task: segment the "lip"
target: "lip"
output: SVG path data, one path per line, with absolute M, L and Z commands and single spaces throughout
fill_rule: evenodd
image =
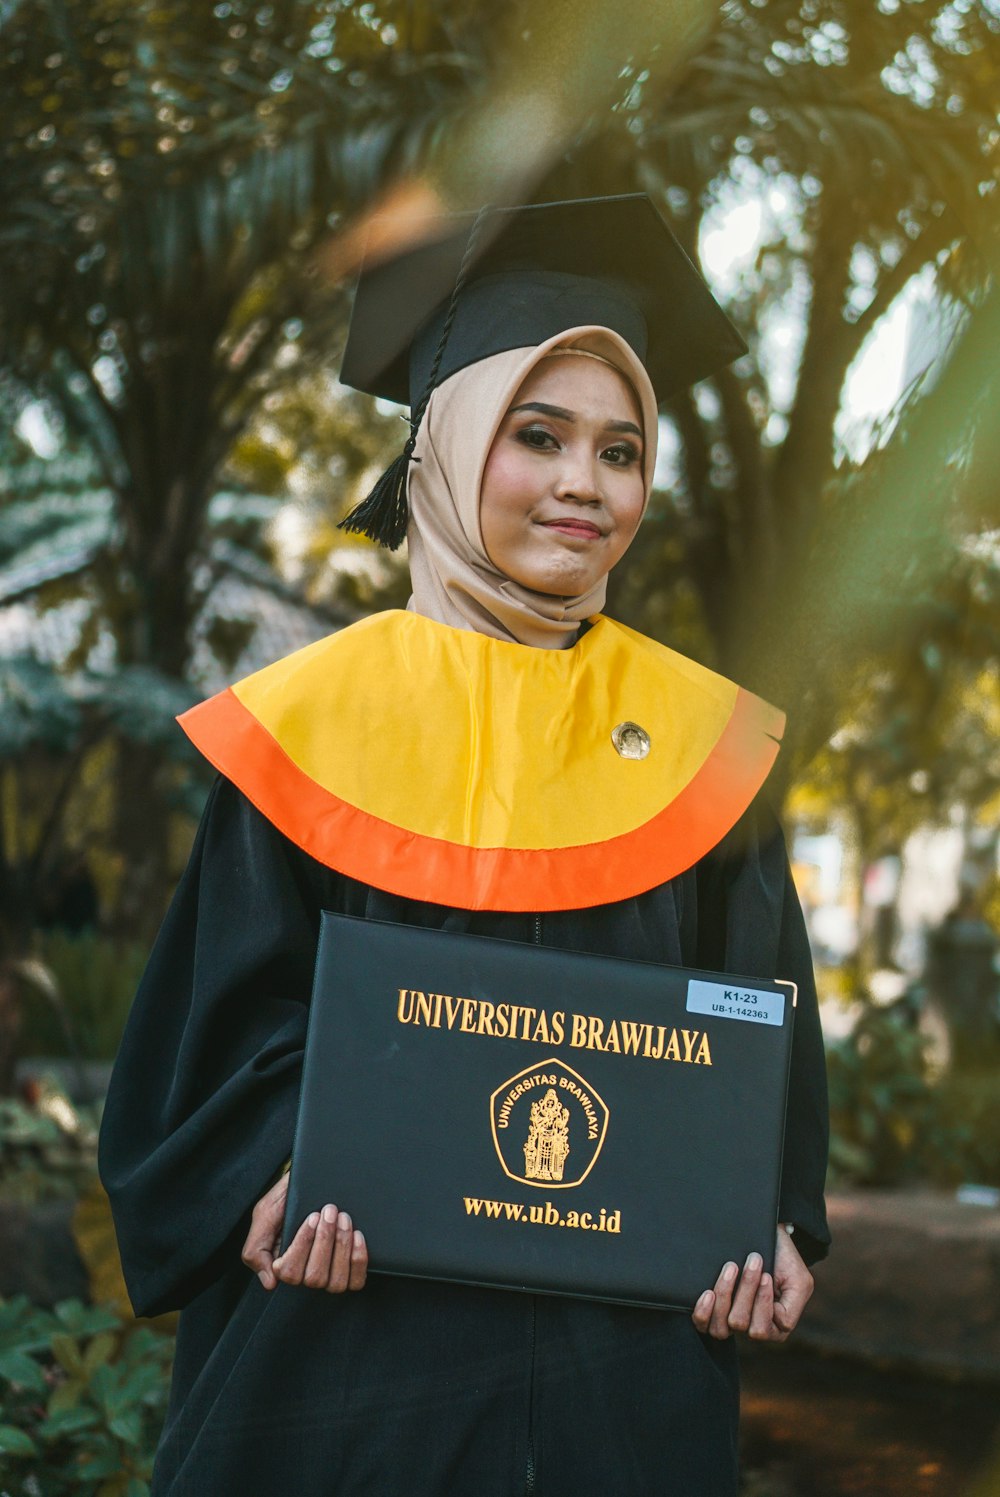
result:
M 563 534 L 579 539 L 600 539 L 602 535 L 600 528 L 591 522 L 567 517 L 541 522 L 544 528 L 558 531 Z

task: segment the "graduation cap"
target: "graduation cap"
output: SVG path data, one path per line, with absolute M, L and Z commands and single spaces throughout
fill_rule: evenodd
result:
M 419 425 L 433 389 L 460 369 L 498 352 L 535 345 L 573 327 L 598 324 L 619 333 L 643 362 L 660 402 L 746 353 L 747 346 L 646 194 L 631 194 L 508 208 L 486 208 L 475 214 L 443 216 L 434 226 L 432 237 L 388 260 L 367 261 L 362 265 L 340 378 L 348 386 L 411 407 L 411 432 L 404 451 L 341 525 L 394 549 L 402 542 L 407 524 L 406 480 Z

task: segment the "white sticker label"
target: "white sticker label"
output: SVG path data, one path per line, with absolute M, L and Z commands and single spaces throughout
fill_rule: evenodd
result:
M 694 979 L 688 983 L 686 1011 L 714 1017 L 721 1017 L 780 1026 L 783 1022 L 785 998 L 784 994 Z

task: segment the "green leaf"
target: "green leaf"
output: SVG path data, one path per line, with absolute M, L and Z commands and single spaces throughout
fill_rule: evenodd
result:
M 156 1358 L 168 1353 L 172 1345 L 172 1338 L 164 1335 L 162 1331 L 155 1330 L 148 1326 L 139 1324 L 128 1336 L 122 1360 L 128 1362 L 141 1362 L 148 1358 Z
M 51 1416 L 77 1407 L 85 1390 L 85 1383 L 79 1378 L 69 1378 L 53 1391 L 48 1403 L 48 1411 Z
M 91 1481 L 120 1475 L 122 1471 L 122 1459 L 120 1451 L 109 1437 L 96 1442 L 97 1448 L 87 1452 L 78 1467 L 79 1476 Z
M 22 1430 L 10 1425 L 0 1425 L 0 1454 L 16 1456 L 35 1456 L 39 1454 L 38 1448 L 29 1436 Z
M 91 1394 L 101 1407 L 109 1421 L 139 1404 L 141 1400 L 141 1388 L 134 1393 L 121 1365 L 100 1364 L 91 1376 L 90 1385 Z
M 46 1384 L 42 1369 L 38 1363 L 21 1352 L 12 1350 L 0 1354 L 0 1376 L 33 1392 L 45 1393 Z
M 146 1482 L 133 1476 L 129 1481 L 125 1493 L 125 1497 L 149 1497 L 150 1488 Z
M 104 1306 L 89 1306 L 75 1298 L 59 1302 L 55 1307 L 55 1314 L 68 1330 L 79 1336 L 93 1335 L 108 1330 L 120 1329 L 123 1323 L 122 1318 L 119 1313 Z
M 79 1377 L 84 1374 L 84 1363 L 79 1344 L 73 1336 L 63 1333 L 58 1333 L 51 1338 L 51 1351 L 56 1360 L 63 1369 L 72 1376 Z
M 111 1490 L 121 1490 L 121 1484 L 120 1479 L 122 1475 L 119 1455 L 105 1454 L 93 1459 L 89 1459 L 77 1465 L 78 1479 L 88 1482 L 92 1482 L 110 1478 L 115 1481 L 115 1486 Z M 88 1491 L 93 1490 L 88 1487 Z
M 116 1397 L 118 1390 L 112 1369 L 105 1363 L 96 1368 L 90 1378 L 90 1392 L 96 1403 L 109 1418 L 117 1411 L 118 1401 Z
M 54 1323 L 46 1312 L 38 1314 L 22 1315 L 9 1318 L 5 1324 L 0 1324 L 0 1353 L 8 1351 L 35 1351 L 47 1348 Z
M 164 1387 L 167 1377 L 167 1369 L 165 1365 L 165 1359 L 161 1357 L 156 1362 L 144 1364 L 130 1369 L 123 1383 L 123 1390 L 127 1395 L 128 1403 L 138 1403 L 148 1399 L 150 1395 L 159 1393 Z
M 116 1350 L 118 1339 L 116 1335 L 110 1332 L 104 1332 L 94 1337 L 87 1347 L 83 1357 L 83 1366 L 88 1375 L 93 1373 L 97 1367 L 111 1360 Z
M 37 1432 L 43 1439 L 55 1440 L 95 1427 L 99 1421 L 99 1416 L 96 1410 L 88 1407 L 68 1407 L 53 1411 L 38 1425 Z
M 142 1432 L 142 1413 L 140 1408 L 130 1408 L 120 1413 L 110 1420 L 109 1425 L 111 1432 L 128 1445 L 136 1446 L 140 1443 Z

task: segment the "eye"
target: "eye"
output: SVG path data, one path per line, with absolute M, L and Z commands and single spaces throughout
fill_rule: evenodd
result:
M 538 426 L 530 426 L 519 429 L 515 434 L 517 440 L 538 451 L 550 450 L 558 445 L 555 437 L 547 430 Z
M 639 449 L 632 442 L 624 441 L 604 450 L 601 456 L 613 466 L 630 466 L 639 461 L 640 455 Z

